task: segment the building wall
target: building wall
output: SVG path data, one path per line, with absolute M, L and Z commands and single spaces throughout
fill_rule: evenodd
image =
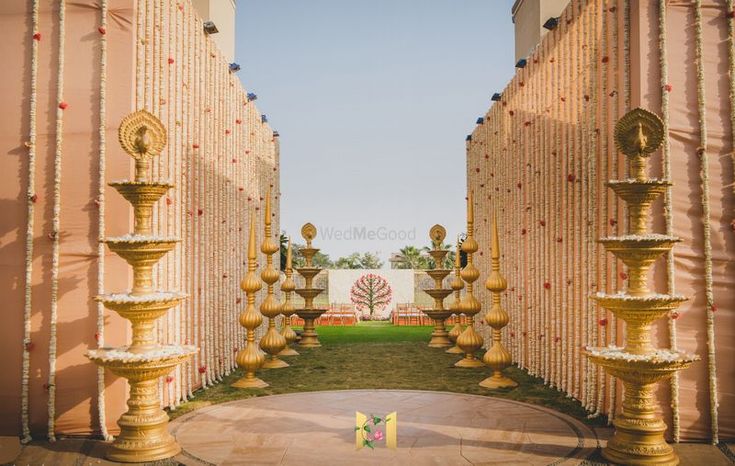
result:
M 118 147 L 116 131 L 122 117 L 136 109 L 146 108 L 161 118 L 168 131 L 168 145 L 153 165 L 153 177 L 171 181 L 175 186 L 153 211 L 158 234 L 180 236 L 181 244 L 158 264 L 156 285 L 161 289 L 186 291 L 190 299 L 157 322 L 160 342 L 196 344 L 202 351 L 193 361 L 173 371 L 172 378 L 160 383 L 166 405 L 175 406 L 203 384 L 213 384 L 234 368 L 235 349 L 244 342 L 237 318 L 243 307 L 239 279 L 243 276 L 249 211 L 256 216 L 259 243 L 263 235 L 264 198 L 268 189 L 274 190 L 273 233 L 277 239 L 279 228 L 278 141 L 235 75 L 228 73 L 229 60 L 202 31 L 202 22 L 188 0 L 119 0 L 66 2 L 62 24 L 58 2 L 4 2 L 0 7 L 0 21 L 8 37 L 0 46 L 6 65 L 1 71 L 0 98 L 6 110 L 0 128 L 1 166 L 0 203 L 4 208 L 0 221 L 0 277 L 5 285 L 1 295 L 8 312 L 0 341 L 4 362 L 0 383 L 0 435 L 18 435 L 27 425 L 37 439 L 49 434 L 85 434 L 100 432 L 102 424 L 113 434 L 118 430 L 115 421 L 125 409 L 126 390 L 125 381 L 99 371 L 82 354 L 97 345 L 118 346 L 129 342 L 129 325 L 113 312 L 98 308 L 92 299 L 99 291 L 123 292 L 130 288 L 130 272 L 124 261 L 99 246 L 99 237 L 123 235 L 131 230 L 131 208 L 107 183 L 132 176 L 132 160 Z M 53 206 L 58 205 L 60 228 L 54 235 Z M 38 50 L 36 81 L 33 85 L 33 50 Z M 32 5 L 40 5 L 37 24 L 33 22 Z M 53 366 L 56 374 L 52 390 L 48 373 Z M 58 267 L 52 259 L 55 243 L 59 252 Z M 24 393 L 28 401 L 27 418 L 23 413 Z M 37 102 L 35 115 L 30 114 L 31 102 Z M 56 95 L 62 77 L 63 97 Z M 52 298 L 54 285 L 58 287 L 58 299 Z M 30 363 L 24 380 L 24 359 Z M 59 108 L 60 99 L 67 104 L 65 111 Z
M 220 51 L 226 59 L 230 62 L 234 61 L 235 53 L 235 27 L 236 5 L 235 0 L 192 0 L 192 4 L 201 18 L 206 21 L 209 20 L 213 21 L 217 27 L 219 32 L 211 36 Z
M 522 58 L 527 57 L 538 44 L 548 31 L 542 27 L 546 20 L 552 17 L 558 17 L 570 0 L 516 0 L 511 10 L 512 18 L 514 23 L 515 39 L 515 56 L 516 62 Z
M 683 440 L 715 440 L 735 437 L 735 395 L 732 382 L 735 299 L 733 229 L 733 116 L 731 56 L 733 33 L 723 1 L 702 1 L 703 76 L 699 79 L 696 65 L 695 2 L 662 3 L 621 0 L 573 0 L 563 12 L 559 27 L 547 34 L 530 56 L 527 68 L 520 69 L 471 135 L 467 148 L 468 187 L 475 194 L 479 251 L 476 257 L 483 278 L 489 273 L 489 227 L 494 205 L 500 226 L 503 271 L 510 285 L 502 301 L 512 318 L 502 334 L 517 364 L 581 401 L 590 412 L 615 416 L 621 404 L 621 387 L 581 355 L 583 345 L 622 344 L 623 324 L 588 299 L 596 291 L 612 292 L 624 288 L 624 267 L 595 242 L 599 238 L 625 232 L 625 207 L 604 184 L 606 180 L 626 177 L 626 161 L 616 152 L 613 137 L 614 122 L 629 109 L 641 105 L 663 115 L 670 126 L 666 149 L 650 157 L 651 176 L 663 176 L 666 160 L 671 170 L 671 233 L 683 239 L 674 252 L 672 281 L 662 260 L 652 278 L 652 288 L 663 293 L 672 287 L 691 299 L 656 327 L 656 344 L 665 348 L 672 345 L 700 356 L 703 360 L 681 374 L 675 384 L 661 383 L 658 398 L 672 437 Z M 653 231 L 666 232 L 664 202 L 655 205 Z M 712 281 L 707 279 L 706 248 L 711 248 Z M 700 147 L 707 157 L 708 177 L 703 181 Z M 665 7 L 663 34 L 659 34 L 659 6 Z M 479 286 L 484 309 L 489 307 L 488 293 Z M 704 224 L 709 223 L 711 239 L 704 239 Z M 660 38 L 667 37 L 665 53 L 660 53 Z M 710 206 L 709 219 L 703 220 L 703 205 Z M 707 98 L 698 97 L 698 81 Z M 478 329 L 488 338 L 487 327 L 478 325 Z M 665 63 L 669 78 L 660 78 Z M 669 101 L 667 108 L 662 107 L 662 96 Z

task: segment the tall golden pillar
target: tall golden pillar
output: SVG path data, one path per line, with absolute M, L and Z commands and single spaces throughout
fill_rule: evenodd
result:
M 653 348 L 651 344 L 651 324 L 671 312 L 687 299 L 683 296 L 653 293 L 647 288 L 647 272 L 658 258 L 669 251 L 680 238 L 647 232 L 647 225 L 651 203 L 671 185 L 670 180 L 648 179 L 645 168 L 645 158 L 658 149 L 665 136 L 663 124 L 657 116 L 638 107 L 625 115 L 616 123 L 615 138 L 618 149 L 630 159 L 630 179 L 608 181 L 607 186 L 626 202 L 629 219 L 629 232 L 626 236 L 602 238 L 598 241 L 628 267 L 628 285 L 626 290 L 615 294 L 598 293 L 591 297 L 626 323 L 625 347 L 586 348 L 585 355 L 594 363 L 603 367 L 606 372 L 622 381 L 624 388 L 622 411 L 614 420 L 615 432 L 601 454 L 612 463 L 635 465 L 676 465 L 679 461 L 671 446 L 664 441 L 666 425 L 656 411 L 655 384 L 688 366 L 700 358 L 680 351 Z
M 240 350 L 236 358 L 237 365 L 245 371 L 245 375 L 230 386 L 237 388 L 263 388 L 270 385 L 256 377 L 256 372 L 263 364 L 266 357 L 255 342 L 255 329 L 262 323 L 263 317 L 255 308 L 256 293 L 262 288 L 261 282 L 257 275 L 257 256 L 255 232 L 255 217 L 251 209 L 249 218 L 248 265 L 248 271 L 245 277 L 241 282 L 241 289 L 246 292 L 247 300 L 246 309 L 239 315 L 239 322 L 246 330 L 246 344 L 244 349 Z
M 450 285 L 454 293 L 454 301 L 451 303 L 449 308 L 453 313 L 455 317 L 455 324 L 449 332 L 448 336 L 453 345 L 453 346 L 446 350 L 446 353 L 455 354 L 463 354 L 462 349 L 457 346 L 456 341 L 463 330 L 460 320 L 461 314 L 461 291 L 464 287 L 464 283 L 460 275 L 461 267 L 460 245 L 457 241 L 455 256 L 454 267 L 454 275 Z
M 511 355 L 501 343 L 501 329 L 509 323 L 509 317 L 506 311 L 501 306 L 501 294 L 507 287 L 506 279 L 500 274 L 500 250 L 496 216 L 493 212 L 491 247 L 491 262 L 492 270 L 484 285 L 492 294 L 492 305 L 485 317 L 485 321 L 492 327 L 492 347 L 483 355 L 483 362 L 493 370 L 493 374 L 478 384 L 491 389 L 516 387 L 517 383 L 503 375 L 502 371 L 512 363 Z
M 430 238 L 432 242 L 432 250 L 428 252 L 434 260 L 434 268 L 426 272 L 435 282 L 433 289 L 423 290 L 434 299 L 434 309 L 424 311 L 424 313 L 434 320 L 434 327 L 428 347 L 445 347 L 452 346 L 452 342 L 449 340 L 445 325 L 445 320 L 451 315 L 451 311 L 444 308 L 443 301 L 453 290 L 443 288 L 443 280 L 452 270 L 443 268 L 443 261 L 448 251 L 440 248 L 446 235 L 446 231 L 444 227 L 437 224 L 430 229 Z
M 474 316 L 481 311 L 481 305 L 473 293 L 473 284 L 479 277 L 480 273 L 473 263 L 473 255 L 479 248 L 474 236 L 474 215 L 473 192 L 469 191 L 467 199 L 467 236 L 460 249 L 467 254 L 467 264 L 461 271 L 460 276 L 466 283 L 467 289 L 464 298 L 460 304 L 461 311 L 468 317 L 468 325 L 458 338 L 456 343 L 465 354 L 464 358 L 457 362 L 454 366 L 471 368 L 484 366 L 483 362 L 475 357 L 475 352 L 482 348 L 483 338 L 474 330 Z
M 304 299 L 304 307 L 296 310 L 296 314 L 304 320 L 304 324 L 302 336 L 299 344 L 303 347 L 321 347 L 315 327 L 315 320 L 321 316 L 327 309 L 314 309 L 313 300 L 325 290 L 313 287 L 313 279 L 322 269 L 313 265 L 313 258 L 320 249 L 312 247 L 312 242 L 318 232 L 316 228 L 312 223 L 308 223 L 302 226 L 301 233 L 307 243 L 306 247 L 300 250 L 305 259 L 305 266 L 295 270 L 305 279 L 305 287 L 294 291 Z
M 277 331 L 275 318 L 281 313 L 281 305 L 274 295 L 274 284 L 279 280 L 280 275 L 273 265 L 273 255 L 281 249 L 273 237 L 271 225 L 271 192 L 270 187 L 267 191 L 264 217 L 264 236 L 261 246 L 261 251 L 266 257 L 266 266 L 261 273 L 261 279 L 267 286 L 267 294 L 260 307 L 261 314 L 268 318 L 268 329 L 260 341 L 260 348 L 271 356 L 263 363 L 263 368 L 269 369 L 289 367 L 288 363 L 278 358 L 278 353 L 285 349 L 288 340 Z
M 297 335 L 291 327 L 291 321 L 292 315 L 296 312 L 292 302 L 292 294 L 296 287 L 293 279 L 292 256 L 292 251 L 291 240 L 289 239 L 287 251 L 287 255 L 285 269 L 286 278 L 281 285 L 281 291 L 283 292 L 285 299 L 281 306 L 281 314 L 284 315 L 284 325 L 281 331 L 281 335 L 286 339 L 287 345 L 278 355 L 281 356 L 295 356 L 300 354 L 290 345 L 297 340 Z
M 108 368 L 116 375 L 128 380 L 130 388 L 127 411 L 117 420 L 121 431 L 105 454 L 108 459 L 118 462 L 151 462 L 172 457 L 182 450 L 168 431 L 168 415 L 162 410 L 158 380 L 199 350 L 193 346 L 161 345 L 155 340 L 155 321 L 188 297 L 184 293 L 153 290 L 153 266 L 175 246 L 179 239 L 153 236 L 152 206 L 173 186 L 159 181 L 150 181 L 151 159 L 162 151 L 166 143 L 166 131 L 159 119 L 143 109 L 128 115 L 121 123 L 119 129 L 119 140 L 123 150 L 135 159 L 135 180 L 110 183 L 134 208 L 134 234 L 104 240 L 110 249 L 125 260 L 133 269 L 132 292 L 101 295 L 94 298 L 132 323 L 132 341 L 129 346 L 114 348 L 100 348 L 87 351 L 85 355 L 96 364 Z

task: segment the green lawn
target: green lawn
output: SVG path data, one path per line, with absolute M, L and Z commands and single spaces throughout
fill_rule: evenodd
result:
M 539 404 L 559 410 L 589 423 L 600 424 L 606 422 L 601 417 L 589 422 L 586 418 L 586 413 L 580 404 L 563 393 L 544 385 L 542 381 L 515 367 L 508 368 L 505 373 L 518 382 L 519 386 L 513 389 L 488 390 L 477 384 L 491 373 L 489 368 L 464 369 L 452 366 L 461 356 L 445 353 L 443 349 L 428 348 L 428 343 L 431 327 L 396 327 L 387 322 L 367 322 L 351 327 L 319 327 L 318 331 L 323 347 L 314 349 L 296 348 L 300 356 L 284 358 L 292 367 L 259 371 L 258 376 L 270 384 L 268 388 L 243 390 L 230 387 L 231 383 L 243 375 L 239 371 L 230 375 L 221 383 L 208 389 L 196 391 L 194 399 L 170 413 L 172 418 L 201 407 L 217 403 L 256 396 L 311 391 L 357 389 L 399 389 L 432 390 L 492 396 Z

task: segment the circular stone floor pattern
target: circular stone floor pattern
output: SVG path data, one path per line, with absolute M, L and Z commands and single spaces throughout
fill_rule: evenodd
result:
M 183 455 L 198 462 L 220 465 L 282 464 L 287 465 L 440 465 L 521 464 L 526 465 L 577 464 L 593 453 L 598 444 L 595 434 L 586 426 L 573 418 L 543 407 L 496 398 L 439 392 L 388 390 L 352 390 L 344 391 L 300 393 L 253 398 L 220 404 L 198 410 L 173 421 L 170 429 L 184 449 Z M 380 416 L 397 411 L 397 449 L 389 449 L 380 441 L 374 450 L 355 448 L 355 411 Z

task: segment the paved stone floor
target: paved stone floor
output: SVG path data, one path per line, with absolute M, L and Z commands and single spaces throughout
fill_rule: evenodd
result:
M 600 457 L 598 448 L 610 434 L 610 429 L 593 430 L 577 420 L 555 411 L 534 405 L 487 397 L 437 392 L 386 390 L 354 390 L 346 391 L 301 393 L 245 399 L 204 408 L 176 419 L 170 428 L 184 449 L 181 455 L 157 465 L 320 465 L 499 465 L 596 464 Z M 21 465 L 112 465 L 104 459 L 105 442 L 81 439 L 66 439 L 55 443 L 37 442 L 19 448 L 16 442 L 0 438 L 0 462 Z M 382 416 L 396 410 L 398 421 L 398 449 L 392 450 L 379 443 L 375 450 L 355 450 L 355 411 Z M 683 464 L 715 466 L 733 464 L 731 450 L 702 444 L 682 444 L 675 446 Z

